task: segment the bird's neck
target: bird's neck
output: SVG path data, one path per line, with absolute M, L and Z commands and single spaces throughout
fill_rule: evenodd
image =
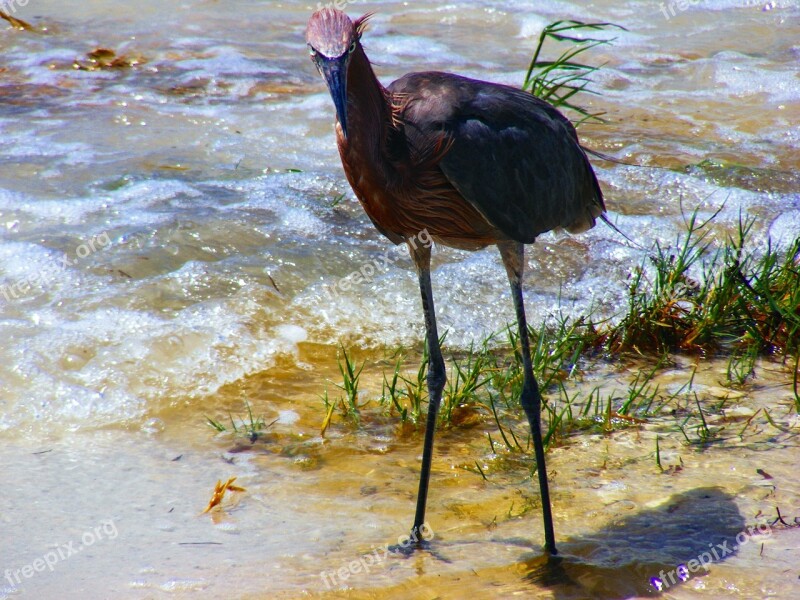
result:
M 388 93 L 378 80 L 363 49 L 359 46 L 353 54 L 348 71 L 347 87 L 348 107 L 348 140 L 340 139 L 340 149 L 349 155 L 356 154 L 361 161 L 378 161 L 391 123 L 391 109 L 388 98 Z

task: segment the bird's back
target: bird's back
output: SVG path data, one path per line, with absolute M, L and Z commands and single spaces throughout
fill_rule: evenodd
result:
M 390 149 L 396 163 L 425 164 L 426 168 L 438 170 L 469 205 L 483 216 L 491 227 L 507 239 L 530 243 L 541 233 L 560 227 L 575 233 L 590 228 L 604 211 L 602 194 L 591 166 L 579 143 L 574 127 L 561 113 L 547 103 L 520 89 L 438 72 L 408 74 L 389 85 L 390 100 L 394 107 L 396 126 Z

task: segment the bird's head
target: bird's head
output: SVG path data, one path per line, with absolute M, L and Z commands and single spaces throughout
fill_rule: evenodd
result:
M 351 58 L 360 46 L 360 37 L 370 15 L 365 15 L 354 22 L 343 12 L 333 8 L 322 8 L 313 13 L 307 25 L 306 38 L 312 60 L 325 80 L 335 105 L 338 119 L 345 137 L 347 137 L 347 73 Z

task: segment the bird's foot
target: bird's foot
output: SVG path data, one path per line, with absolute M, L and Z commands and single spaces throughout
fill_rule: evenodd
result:
M 401 554 L 405 556 L 410 556 L 415 550 L 422 549 L 429 549 L 430 543 L 434 536 L 433 530 L 425 523 L 421 525 L 412 527 L 410 534 L 398 540 L 398 544 L 390 545 L 388 550 L 395 554 Z

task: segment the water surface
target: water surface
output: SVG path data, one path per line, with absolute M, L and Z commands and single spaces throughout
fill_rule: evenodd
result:
M 526 462 L 494 470 L 485 434 L 492 422 L 440 434 L 430 515 L 437 551 L 406 559 L 386 558 L 368 572 L 334 582 L 321 577 L 405 534 L 410 521 L 422 442 L 418 433 L 399 434 L 391 421 L 375 420 L 358 432 L 336 420 L 324 441 L 319 435 L 324 389 L 335 392 L 337 346 L 342 343 L 366 360 L 364 399 L 377 398 L 394 346 L 416 346 L 423 331 L 415 278 L 408 258 L 377 234 L 349 191 L 334 147 L 331 100 L 308 58 L 302 35 L 312 4 L 245 1 L 119 2 L 36 0 L 15 8 L 38 32 L 4 29 L 0 45 L 0 387 L 0 459 L 8 487 L 0 506 L 0 569 L 18 570 L 70 542 L 84 549 L 31 576 L 0 580 L 0 597 L 297 597 L 307 592 L 357 597 L 624 596 L 654 594 L 648 579 L 774 513 L 797 506 L 791 376 L 785 366 L 768 363 L 732 407 L 746 417 L 766 406 L 783 432 L 757 416 L 753 429 L 701 451 L 685 444 L 670 418 L 609 436 L 584 434 L 550 452 L 557 530 L 565 557 L 556 569 L 541 566 L 539 509 Z M 786 246 L 800 229 L 800 76 L 800 9 L 794 1 L 709 0 L 666 15 L 658 2 L 486 2 L 352 2 L 348 13 L 376 12 L 363 42 L 384 83 L 410 70 L 439 69 L 519 85 L 541 26 L 558 19 L 611 21 L 625 26 L 613 44 L 594 51 L 600 95 L 584 99 L 609 122 L 581 127 L 584 144 L 629 162 L 669 168 L 642 169 L 595 161 L 612 220 L 641 244 L 674 244 L 692 210 L 715 217 L 715 235 L 722 240 L 744 214 L 753 216 L 756 245 Z M 583 235 L 546 234 L 528 252 L 526 300 L 531 323 L 559 313 L 613 315 L 624 302 L 628 276 L 645 256 L 603 225 Z M 514 319 L 498 254 L 436 249 L 433 278 L 439 318 L 451 350 L 461 350 Z M 797 587 L 797 531 L 775 529 L 696 577 L 667 589 L 668 597 L 789 597 Z M 205 418 L 245 414 L 245 401 L 275 426 L 255 445 L 210 429 Z M 234 476 L 248 490 L 222 512 L 200 516 L 216 480 Z M 624 389 L 640 365 L 600 365 L 585 384 Z M 724 378 L 725 362 L 699 361 L 698 390 L 706 403 Z M 381 265 L 370 282 L 330 294 L 341 278 L 377 260 Z M 679 358 L 662 384 L 684 384 L 694 360 Z M 667 462 L 683 469 L 661 476 L 652 458 L 658 433 Z M 112 49 L 122 68 L 100 68 L 89 54 L 98 48 Z M 466 469 L 486 461 L 490 481 Z

